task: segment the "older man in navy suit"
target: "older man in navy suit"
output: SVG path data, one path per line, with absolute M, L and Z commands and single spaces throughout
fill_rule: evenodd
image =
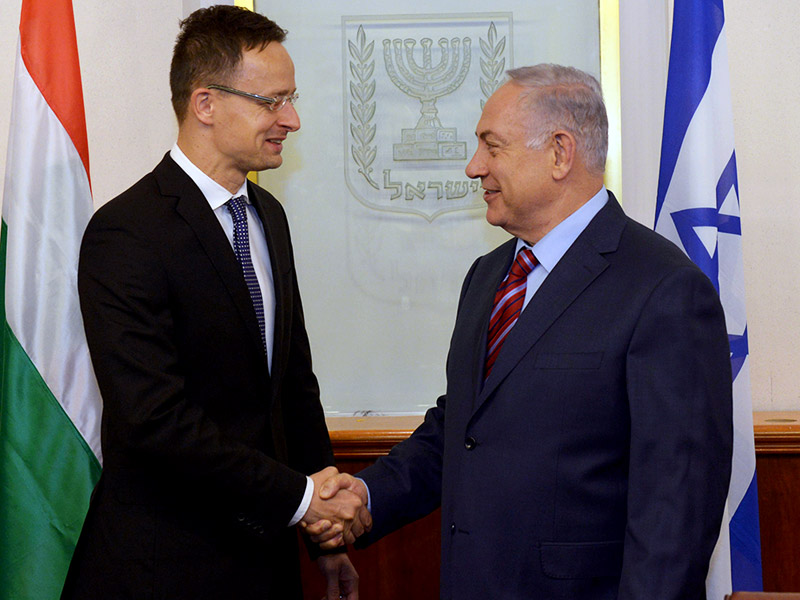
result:
M 511 70 L 509 80 L 488 100 L 477 127 L 478 147 L 466 170 L 469 177 L 482 179 L 489 223 L 506 229 L 515 238 L 475 261 L 464 280 L 447 363 L 447 390 L 411 437 L 355 479 L 343 474 L 323 486 L 323 496 L 345 486 L 370 501 L 375 528 L 363 539 L 366 544 L 442 506 L 441 598 L 448 600 L 523 599 L 617 600 L 689 600 L 705 598 L 705 578 L 720 528 L 730 473 L 732 426 L 731 372 L 724 315 L 715 288 L 675 245 L 628 218 L 602 182 L 607 148 L 607 119 L 598 82 L 581 71 L 555 64 Z M 311 530 L 333 546 L 343 535 L 320 526 Z

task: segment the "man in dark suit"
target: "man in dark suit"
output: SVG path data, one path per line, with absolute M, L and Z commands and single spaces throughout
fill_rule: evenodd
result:
M 346 487 L 369 499 L 375 527 L 363 540 L 367 543 L 436 509 L 442 507 L 441 598 L 448 599 L 691 600 L 705 598 L 705 579 L 720 528 L 728 485 L 732 447 L 731 374 L 724 316 L 715 288 L 676 246 L 625 216 L 615 198 L 602 185 L 607 146 L 607 118 L 597 80 L 576 69 L 542 64 L 509 71 L 510 79 L 488 100 L 477 128 L 478 148 L 465 172 L 482 180 L 489 222 L 510 232 L 515 238 L 474 262 L 464 281 L 447 363 L 447 390 L 411 437 L 355 479 L 342 474 L 323 486 L 322 497 Z M 319 526 L 310 531 L 331 546 L 344 536 L 329 537 Z
M 182 22 L 170 72 L 173 105 L 179 122 L 178 142 L 151 173 L 97 211 L 86 231 L 80 256 L 79 291 L 92 360 L 104 400 L 102 431 L 104 471 L 95 491 L 63 593 L 63 598 L 138 599 L 301 598 L 296 523 L 324 519 L 343 531 L 364 526 L 356 520 L 362 501 L 351 492 L 323 502 L 314 489 L 336 472 L 305 329 L 287 221 L 280 204 L 269 193 L 246 180 L 247 172 L 280 167 L 282 146 L 288 134 L 299 129 L 293 64 L 282 44 L 286 32 L 261 15 L 228 5 L 199 10 Z M 357 575 L 345 553 L 325 553 L 317 559 L 328 580 L 328 598 L 357 599 Z

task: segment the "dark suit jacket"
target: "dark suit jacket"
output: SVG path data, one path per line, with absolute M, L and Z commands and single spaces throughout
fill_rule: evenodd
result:
M 233 250 L 210 207 L 191 179 L 167 155 L 152 173 L 97 211 L 89 225 L 80 251 L 79 290 L 88 343 L 104 402 L 102 429 L 104 471 L 97 485 L 64 591 L 64 598 L 99 599 L 300 598 L 296 531 L 286 526 L 302 500 L 308 474 L 334 463 L 310 355 L 285 214 L 277 201 L 263 189 L 249 183 L 248 193 L 264 225 L 270 253 L 277 302 L 271 377 L 268 370 L 253 305 Z
M 515 239 L 477 260 L 465 276 L 447 364 L 447 392 L 427 414 L 417 432 L 362 474 L 370 490 L 375 525 L 367 543 L 442 506 L 441 598 L 448 600 L 520 599 L 621 600 L 691 600 L 705 597 L 704 580 L 719 530 L 729 480 L 732 443 L 731 371 L 725 322 L 717 293 L 707 278 L 670 242 L 624 216 L 613 195 L 545 280 L 509 334 L 487 381 L 482 381 L 488 321 L 494 294 L 513 258 Z

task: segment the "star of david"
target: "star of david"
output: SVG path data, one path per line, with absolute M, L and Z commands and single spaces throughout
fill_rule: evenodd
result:
M 670 214 L 687 255 L 702 269 L 719 291 L 719 271 L 717 235 L 722 234 L 741 235 L 741 222 L 738 216 L 720 213 L 720 208 L 733 187 L 738 200 L 738 184 L 736 176 L 736 168 L 735 151 L 731 156 L 717 183 L 716 190 L 716 207 L 699 207 L 675 211 Z M 709 230 L 711 230 L 713 246 L 709 241 Z
M 716 186 L 716 207 L 703 207 L 680 210 L 670 214 L 687 255 L 698 265 L 709 278 L 719 293 L 719 269 L 717 236 L 720 234 L 741 235 L 741 224 L 740 217 L 720 212 L 722 205 L 733 187 L 738 203 L 738 184 L 736 176 L 735 152 L 734 151 Z M 747 327 L 741 335 L 728 334 L 733 381 L 735 380 L 742 368 L 749 351 L 747 333 Z

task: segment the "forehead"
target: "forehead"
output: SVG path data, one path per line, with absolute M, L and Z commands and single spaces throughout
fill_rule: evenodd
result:
M 263 49 L 256 48 L 243 51 L 242 60 L 234 78 L 235 84 L 244 86 L 249 85 L 245 90 L 266 93 L 287 93 L 295 90 L 295 75 L 293 62 L 283 45 L 277 42 L 271 42 Z
M 514 137 L 514 133 L 522 136 L 526 118 L 521 101 L 521 95 L 525 88 L 512 81 L 504 84 L 492 95 L 486 103 L 476 129 L 476 136 L 485 137 L 492 134 L 501 137 Z

